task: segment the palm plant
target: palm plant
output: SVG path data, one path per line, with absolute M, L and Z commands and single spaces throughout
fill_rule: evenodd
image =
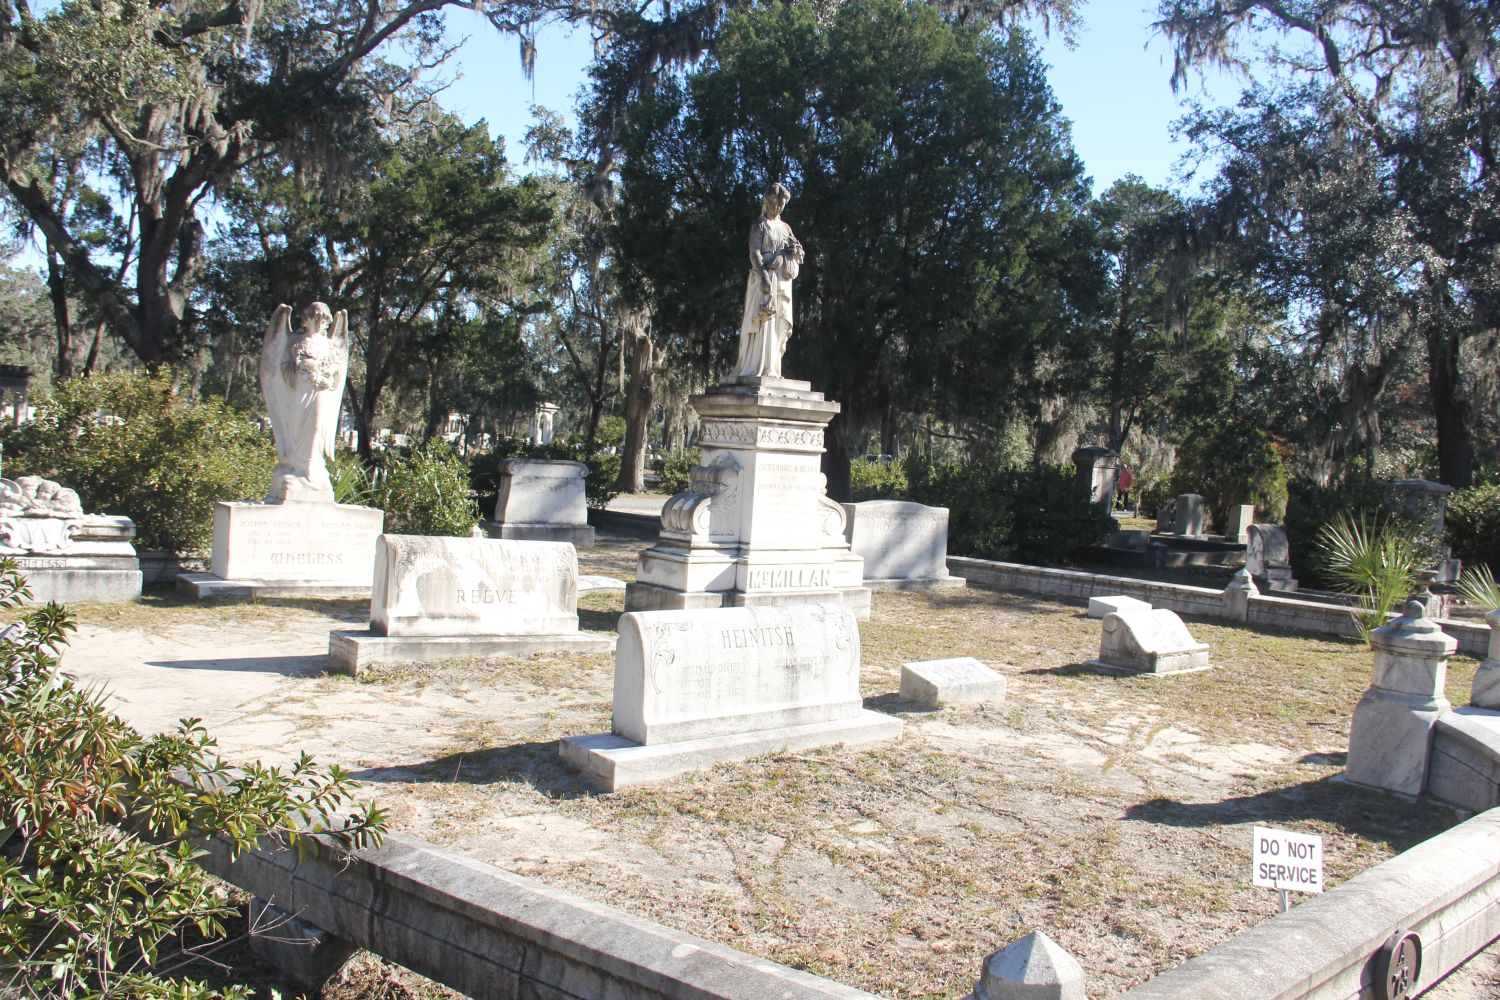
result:
M 1343 512 L 1321 528 L 1317 537 L 1319 566 L 1337 589 L 1356 595 L 1358 603 L 1352 614 L 1361 636 L 1368 643 L 1369 632 L 1384 624 L 1389 613 L 1407 599 L 1417 584 L 1417 573 L 1424 560 L 1424 545 L 1389 518 L 1362 511 L 1357 519 Z
M 1475 567 L 1466 569 L 1461 576 L 1459 585 L 1461 596 L 1483 610 L 1500 610 L 1500 584 L 1487 564 L 1480 563 Z

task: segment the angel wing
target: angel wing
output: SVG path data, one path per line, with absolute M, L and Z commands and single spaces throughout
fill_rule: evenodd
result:
M 259 375 L 263 396 L 271 423 L 279 457 L 285 460 L 291 426 L 288 409 L 292 390 L 281 369 L 286 357 L 288 339 L 291 333 L 290 317 L 293 309 L 285 303 L 276 306 L 266 328 L 259 363 Z
M 335 345 L 339 362 L 337 373 L 330 391 L 334 402 L 321 413 L 319 430 L 321 447 L 326 457 L 332 460 L 336 447 L 339 420 L 347 375 L 349 354 L 349 338 L 346 309 L 335 312 L 329 336 Z

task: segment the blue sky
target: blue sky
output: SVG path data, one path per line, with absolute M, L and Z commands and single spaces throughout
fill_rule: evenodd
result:
M 1043 40 L 1043 59 L 1050 64 L 1049 79 L 1065 115 L 1072 122 L 1075 147 L 1094 181 L 1096 194 L 1127 173 L 1136 173 L 1150 183 L 1176 187 L 1174 168 L 1187 146 L 1171 139 L 1170 126 L 1185 110 L 1182 100 L 1195 98 L 1209 104 L 1228 103 L 1238 95 L 1239 84 L 1218 75 L 1205 82 L 1195 77 L 1179 100 L 1170 90 L 1171 54 L 1166 41 L 1151 32 L 1152 9 L 1138 6 L 1139 0 L 1093 0 L 1082 7 L 1084 26 L 1075 49 L 1068 49 L 1057 35 Z M 592 53 L 588 33 L 547 30 L 539 38 L 535 80 L 527 82 L 521 71 L 516 40 L 499 36 L 474 12 L 452 9 L 449 22 L 454 32 L 470 36 L 449 67 L 458 77 L 442 97 L 443 104 L 467 120 L 487 119 L 492 132 L 504 136 L 511 161 L 520 164 L 533 103 L 570 115 Z M 1188 180 L 1186 188 L 1195 189 L 1204 177 Z

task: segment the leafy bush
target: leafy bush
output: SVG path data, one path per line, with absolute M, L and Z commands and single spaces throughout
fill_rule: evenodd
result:
M 1417 572 L 1424 563 L 1427 551 L 1420 538 L 1396 520 L 1379 514 L 1361 513 L 1357 519 L 1342 512 L 1321 529 L 1318 536 L 1318 559 L 1325 577 L 1339 590 L 1357 595 L 1360 602 L 1353 615 L 1361 634 L 1367 641 L 1370 631 L 1384 624 L 1388 613 L 1402 604 L 1415 590 Z
M 908 485 L 904 466 L 898 463 L 857 459 L 851 462 L 851 494 L 855 502 L 874 499 L 888 499 L 899 498 L 906 493 Z
M 1370 478 L 1363 467 L 1353 465 L 1343 479 L 1327 486 L 1308 480 L 1293 480 L 1289 485 L 1289 498 L 1284 525 L 1288 540 L 1293 571 L 1304 586 L 1339 588 L 1339 579 L 1329 574 L 1326 562 L 1318 555 L 1320 535 L 1325 527 L 1341 517 L 1348 519 L 1376 519 L 1402 534 L 1421 551 L 1422 566 L 1433 564 L 1438 560 L 1438 539 L 1431 537 L 1428 518 L 1402 507 L 1396 495 L 1387 484 Z
M 1485 564 L 1494 572 L 1500 572 L 1500 485 L 1473 487 L 1456 491 L 1449 497 L 1446 514 L 1446 536 L 1456 556 L 1470 564 Z
M 1288 481 L 1281 458 L 1269 436 L 1262 431 L 1242 421 L 1229 421 L 1212 434 L 1198 437 L 1183 445 L 1172 478 L 1171 494 L 1200 493 L 1213 522 L 1222 529 L 1227 522 L 1228 508 L 1240 504 L 1254 504 L 1256 520 L 1265 523 L 1280 523 L 1285 516 L 1288 502 Z
M 276 459 L 270 436 L 212 399 L 192 400 L 175 390 L 167 374 L 119 373 L 97 374 L 60 382 L 34 422 L 6 433 L 6 475 L 35 474 L 77 490 L 88 513 L 126 514 L 136 522 L 139 547 L 185 552 L 206 550 L 212 541 L 214 501 L 259 499 L 265 495 Z
M 661 492 L 674 495 L 687 490 L 691 483 L 691 472 L 701 461 L 701 450 L 696 448 L 668 451 L 662 458 L 660 464 L 660 474 L 661 478 L 658 488 Z
M 380 454 L 375 469 L 369 473 L 367 494 L 374 505 L 385 511 L 384 529 L 387 533 L 432 536 L 468 536 L 478 521 L 478 507 L 470 486 L 468 465 L 445 444 L 435 443 L 407 450 L 388 450 Z
M 257 765 L 234 770 L 217 755 L 215 742 L 194 719 L 183 720 L 176 731 L 145 738 L 105 708 L 100 691 L 80 689 L 56 671 L 59 656 L 73 625 L 65 610 L 51 603 L 0 634 L 0 774 L 0 979 L 28 984 L 36 995 L 66 998 L 103 996 L 205 998 L 219 995 L 201 983 L 161 980 L 152 969 L 188 928 L 211 940 L 225 936 L 224 920 L 236 911 L 223 887 L 195 864 L 202 838 L 217 834 L 231 839 L 235 855 L 253 848 L 261 838 L 294 845 L 310 832 L 331 832 L 347 847 L 379 843 L 385 819 L 374 805 L 337 824 L 331 818 L 351 803 L 350 778 L 337 767 L 320 770 L 305 755 L 288 770 Z M 15 609 L 25 589 L 10 561 L 0 562 L 0 608 Z
M 916 457 L 906 462 L 907 497 L 918 502 L 950 509 L 949 548 L 954 554 L 1046 564 L 1071 561 L 1105 540 L 1116 527 L 1113 517 L 1091 501 L 1078 483 L 1074 469 L 1058 466 L 1003 467 L 972 463 L 930 463 Z
M 1465 567 L 1460 578 L 1460 592 L 1464 598 L 1486 612 L 1500 609 L 1500 583 L 1487 565 L 1481 563 L 1476 567 Z
M 1130 489 L 1138 516 L 1152 519 L 1156 518 L 1175 495 L 1172 490 L 1173 483 L 1171 477 L 1166 475 L 1158 475 L 1150 477 L 1137 477 Z

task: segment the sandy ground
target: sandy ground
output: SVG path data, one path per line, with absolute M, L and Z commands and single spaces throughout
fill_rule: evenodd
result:
M 873 619 L 861 627 L 866 704 L 906 720 L 902 740 L 866 751 L 837 748 L 757 759 L 636 791 L 593 796 L 556 759 L 557 738 L 609 729 L 611 657 L 564 655 L 381 669 L 358 681 L 324 673 L 328 630 L 366 620 L 367 606 L 354 600 L 195 607 L 156 597 L 141 607 L 85 606 L 64 668 L 87 683 L 104 685 L 121 713 L 141 729 L 165 729 L 186 715 L 202 719 L 230 758 L 284 763 L 303 751 L 354 770 L 402 830 L 588 897 L 891 997 L 959 997 L 971 988 L 985 954 L 1033 929 L 1044 929 L 1083 962 L 1092 998 L 1113 995 L 1275 913 L 1275 893 L 1248 887 L 1250 827 L 1264 823 L 1322 834 L 1332 885 L 1449 826 L 1455 817 L 1338 785 L 1350 712 L 1370 673 L 1363 646 L 1189 623 L 1214 650 L 1215 670 L 1177 678 L 1117 678 L 1081 666 L 1097 650 L 1098 626 L 1075 607 L 1018 595 L 971 591 L 938 595 L 876 594 Z M 919 712 L 895 699 L 902 661 L 973 654 L 1007 675 L 1011 689 L 1004 705 Z M 1492 948 L 1432 994 L 1446 999 L 1500 997 L 1500 971 Z M 638 541 L 609 537 L 582 558 L 582 571 L 629 578 Z M 622 606 L 619 594 L 585 598 L 583 627 L 610 630 Z M 1454 660 L 1449 695 L 1463 704 L 1474 661 Z

